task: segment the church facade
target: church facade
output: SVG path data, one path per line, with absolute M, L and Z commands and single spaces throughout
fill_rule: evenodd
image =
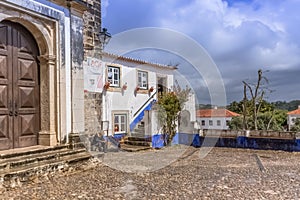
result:
M 83 62 L 86 49 L 92 49 L 90 37 L 84 36 L 90 32 L 85 17 L 90 17 L 89 12 L 90 7 L 88 3 L 83 1 L 75 1 L 55 0 L 51 1 L 41 0 L 5 0 L 0 2 L 0 126 L 0 150 L 39 145 L 53 146 L 59 143 L 66 143 L 69 139 L 69 134 L 84 132 L 84 116 Z M 99 11 L 100 13 L 100 1 L 97 1 Z M 100 16 L 98 22 L 95 26 L 100 26 Z

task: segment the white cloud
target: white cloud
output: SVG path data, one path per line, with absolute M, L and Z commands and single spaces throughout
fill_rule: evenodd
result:
M 250 72 L 255 75 L 258 68 L 264 67 L 271 71 L 298 70 L 300 65 L 300 28 L 300 19 L 299 14 L 300 0 L 290 0 L 286 1 L 278 0 L 265 0 L 239 1 L 240 3 L 229 4 L 225 1 L 219 0 L 189 0 L 183 1 L 177 0 L 167 0 L 161 1 L 143 0 L 143 4 L 139 4 L 137 8 L 133 7 L 134 1 L 130 1 L 128 8 L 128 12 L 139 10 L 144 16 L 135 16 L 131 13 L 135 18 L 128 22 L 132 28 L 134 21 L 139 21 L 139 27 L 143 24 L 168 28 L 179 31 L 186 34 L 196 40 L 205 48 L 215 61 L 228 85 L 230 84 L 230 80 L 247 78 Z M 281 77 L 281 88 L 293 81 L 293 85 L 297 84 L 297 79 L 292 79 L 289 77 Z M 142 17 L 147 15 L 147 19 Z M 126 25 L 122 24 L 123 29 Z M 276 86 L 280 87 L 280 83 Z M 228 91 L 230 94 L 230 87 Z
M 101 12 L 102 17 L 105 17 L 107 13 L 107 8 L 109 5 L 109 0 L 102 0 L 101 3 L 101 8 L 102 14 Z

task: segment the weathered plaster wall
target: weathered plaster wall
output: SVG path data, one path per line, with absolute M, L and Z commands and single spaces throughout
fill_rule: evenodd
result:
M 101 58 L 100 53 L 101 53 L 100 44 L 98 37 L 98 35 L 101 29 L 101 0 L 81 0 L 87 4 L 88 9 L 84 12 L 83 19 L 84 24 L 83 25 L 84 29 L 83 30 L 84 55 L 84 59 L 88 59 L 86 58 L 89 57 L 100 59 Z M 85 91 L 84 96 L 84 121 L 85 131 L 84 129 L 85 134 L 94 134 L 100 130 L 101 130 L 102 113 L 102 93 L 100 93 Z

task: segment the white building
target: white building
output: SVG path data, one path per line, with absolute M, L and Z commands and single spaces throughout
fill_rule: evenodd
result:
M 291 111 L 287 113 L 287 118 L 288 130 L 290 130 L 293 125 L 294 125 L 297 118 L 300 118 L 300 106 L 299 104 L 298 109 Z
M 101 62 L 100 60 L 96 61 L 87 61 L 91 64 L 86 63 L 85 80 L 85 90 L 103 93 L 102 94 L 102 124 L 106 124 L 102 129 L 108 129 L 108 135 L 126 134 L 130 136 L 136 136 L 140 137 L 149 136 L 159 133 L 159 128 L 156 110 L 152 109 L 160 94 L 167 91 L 171 91 L 174 84 L 174 74 L 176 67 L 158 64 L 150 63 L 144 61 L 116 55 L 104 53 Z M 193 109 L 190 111 L 191 115 L 191 119 L 196 119 L 195 114 L 195 100 L 190 100 L 186 105 L 186 110 Z M 98 67 L 91 67 L 92 62 L 97 63 L 98 61 Z
M 196 113 L 197 119 L 197 120 L 201 126 L 201 129 L 216 129 L 225 130 L 229 129 L 228 124 L 228 122 L 232 120 L 232 117 L 238 116 L 240 115 L 236 113 L 228 110 L 226 109 L 221 109 L 216 108 L 212 109 L 205 109 L 197 110 L 197 115 Z

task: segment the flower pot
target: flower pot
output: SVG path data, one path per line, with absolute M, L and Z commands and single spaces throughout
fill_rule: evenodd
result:
M 106 82 L 104 85 L 104 89 L 108 89 L 110 86 L 110 82 Z
M 149 92 L 153 92 L 154 91 L 154 87 L 150 87 L 149 90 Z

